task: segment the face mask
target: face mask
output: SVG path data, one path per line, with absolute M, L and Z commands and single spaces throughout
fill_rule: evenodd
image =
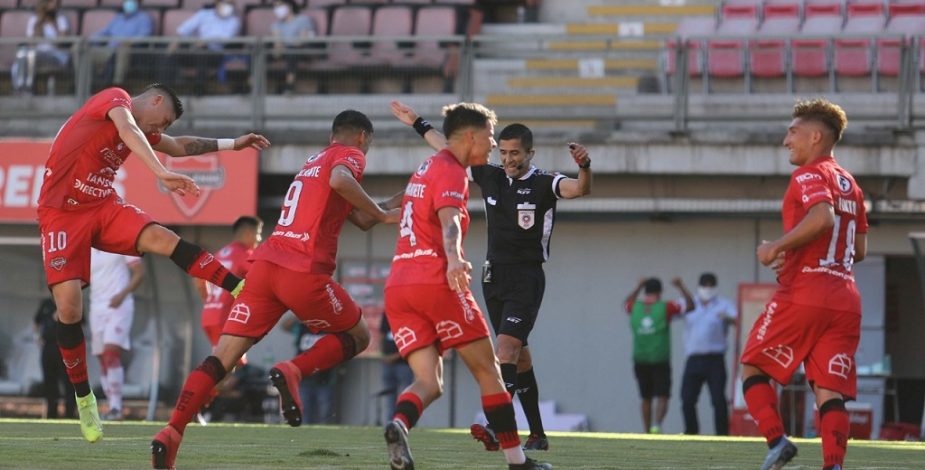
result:
M 706 287 L 700 286 L 697 290 L 699 298 L 703 301 L 707 301 L 712 299 L 716 294 L 716 288 L 712 287 Z
M 217 16 L 223 17 L 227 17 L 232 15 L 233 11 L 233 7 L 231 4 L 223 3 L 216 8 Z
M 276 6 L 273 10 L 276 17 L 281 20 L 285 18 L 289 15 L 290 11 L 290 7 L 284 4 Z
M 126 15 L 130 15 L 134 13 L 138 10 L 138 5 L 137 1 L 133 0 L 128 0 L 123 3 L 123 10 Z

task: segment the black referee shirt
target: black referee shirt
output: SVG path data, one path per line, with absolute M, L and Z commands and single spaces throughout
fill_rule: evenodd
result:
M 488 237 L 487 259 L 492 263 L 507 264 L 529 262 L 545 262 L 549 255 L 549 244 L 553 228 L 557 201 L 560 197 L 559 184 L 565 175 L 550 173 L 532 166 L 526 175 L 518 179 L 510 179 L 499 165 L 490 164 L 471 167 L 472 180 L 480 186 L 487 214 Z

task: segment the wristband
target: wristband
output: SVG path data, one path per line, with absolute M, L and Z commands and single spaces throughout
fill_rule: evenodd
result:
M 217 146 L 218 150 L 234 150 L 235 143 L 235 139 L 217 139 Z
M 586 169 L 590 168 L 591 164 L 591 160 L 589 159 L 584 162 L 585 163 L 581 163 L 577 166 L 581 169 Z
M 416 132 L 422 137 L 430 130 L 434 128 L 429 122 L 425 120 L 421 117 L 418 117 L 412 125 Z

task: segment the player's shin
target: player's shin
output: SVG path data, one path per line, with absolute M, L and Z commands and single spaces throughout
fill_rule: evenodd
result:
M 227 372 L 219 359 L 214 356 L 209 356 L 189 375 L 181 391 L 170 419 L 169 424 L 181 434 L 185 431 L 185 427 L 208 399 L 214 386 L 223 379 Z
M 778 411 L 776 392 L 769 382 L 769 377 L 762 375 L 756 375 L 748 378 L 743 382 L 743 392 L 748 411 L 756 422 L 762 435 L 766 438 L 769 447 L 774 447 L 784 435 L 784 430 L 782 421 Z
M 844 400 L 836 398 L 827 401 L 819 408 L 819 412 L 821 424 L 820 429 L 824 462 L 824 468 L 828 469 L 838 465 L 843 465 L 847 447 L 847 442 L 850 429 L 849 417 L 845 407 Z
M 541 435 L 545 434 L 539 409 L 538 388 L 534 373 L 534 368 L 530 369 L 517 375 L 517 393 L 529 424 L 531 434 Z
M 497 438 L 508 462 L 515 464 L 523 463 L 526 459 L 520 444 L 520 439 L 517 432 L 514 410 L 510 395 L 506 393 L 499 393 L 495 394 L 482 396 L 482 405 L 490 427 L 494 431 Z
M 82 327 L 79 323 L 67 324 L 59 322 L 57 324 L 57 343 L 63 359 L 68 377 L 73 386 L 78 397 L 84 397 L 90 394 L 86 360 L 86 344 Z
M 170 258 L 182 269 L 192 276 L 205 280 L 228 291 L 233 291 L 242 280 L 229 271 L 210 253 L 198 246 L 180 239 Z
M 509 394 L 513 398 L 516 392 L 518 385 L 517 365 L 513 363 L 501 363 L 500 366 L 501 373 L 505 388 Z

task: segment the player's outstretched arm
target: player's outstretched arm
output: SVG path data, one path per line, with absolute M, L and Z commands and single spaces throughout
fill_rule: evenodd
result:
M 168 189 L 182 195 L 189 193 L 199 196 L 199 188 L 190 177 L 167 171 L 167 170 L 157 157 L 153 149 L 145 136 L 138 126 L 131 113 L 127 108 L 116 106 L 106 114 L 114 124 L 121 139 L 129 149 L 139 157 L 142 161 Z
M 576 143 L 568 143 L 569 150 L 572 157 L 579 168 L 578 179 L 568 178 L 564 179 L 559 182 L 559 191 L 561 196 L 566 199 L 571 199 L 581 197 L 591 193 L 592 177 L 592 172 L 590 166 L 591 162 L 586 148 L 580 144 Z
M 462 215 L 459 209 L 454 207 L 443 207 L 437 212 L 441 223 L 444 249 L 448 261 L 446 275 L 450 289 L 459 292 L 463 292 L 468 289 L 471 278 L 470 273 L 472 269 L 472 265 L 462 257 L 462 234 L 461 223 Z
M 757 258 L 763 265 L 768 266 L 782 253 L 801 246 L 815 239 L 821 235 L 831 230 L 835 223 L 834 207 L 830 204 L 825 202 L 820 202 L 811 207 L 804 218 L 791 230 L 775 241 L 762 243 L 757 250 Z
M 428 122 L 422 118 L 409 106 L 399 101 L 392 101 L 390 105 L 393 115 L 406 125 L 411 126 L 417 131 L 434 150 L 439 151 L 445 147 L 447 142 L 445 136 Z
M 154 146 L 155 149 L 174 157 L 192 156 L 220 150 L 241 150 L 247 148 L 264 149 L 270 146 L 270 142 L 262 135 L 251 133 L 232 139 L 218 139 L 190 136 L 173 137 L 162 133 L 160 142 Z
M 685 301 L 685 309 L 684 313 L 688 313 L 694 310 L 695 306 L 693 298 L 689 291 L 684 284 L 682 279 L 680 277 L 676 277 L 672 279 L 672 284 L 681 292 L 683 297 Z
M 355 208 L 347 219 L 362 229 L 367 230 L 377 223 L 397 223 L 401 214 L 398 209 L 384 210 L 369 196 L 345 165 L 337 165 L 332 169 L 329 181 L 330 187 Z M 368 217 L 355 213 L 359 212 Z
M 639 293 L 643 290 L 647 278 L 643 277 L 638 281 L 637 285 L 633 291 L 626 297 L 624 303 L 627 307 L 627 313 L 631 313 L 631 307 L 638 297 Z

